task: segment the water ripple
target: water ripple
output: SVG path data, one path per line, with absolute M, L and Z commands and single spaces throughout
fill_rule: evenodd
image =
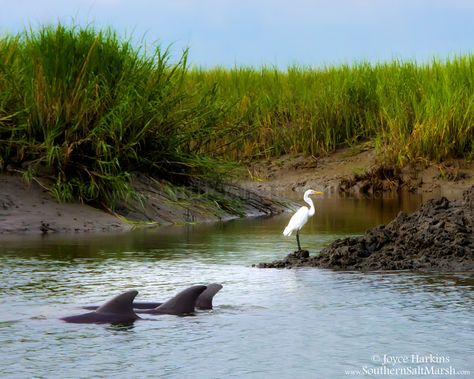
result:
M 449 355 L 455 369 L 469 369 L 474 351 L 471 341 L 474 337 L 474 276 L 469 274 L 358 273 L 311 269 L 283 270 L 250 268 L 251 263 L 275 258 L 287 249 L 286 243 L 245 229 L 245 239 L 239 233 L 227 235 L 214 232 L 181 235 L 140 237 L 140 243 L 118 239 L 91 241 L 52 240 L 30 245 L 9 246 L 0 256 L 0 301 L 0 341 L 2 361 L 0 376 L 8 378 L 41 377 L 195 378 L 262 377 L 295 378 L 317 377 L 332 378 L 344 377 L 344 370 L 359 369 L 364 365 L 373 365 L 372 354 L 435 353 Z M 215 298 L 215 310 L 208 312 L 198 312 L 195 317 L 149 316 L 127 327 L 67 324 L 57 319 L 62 316 L 78 313 L 82 305 L 101 303 L 117 293 L 132 288 L 139 290 L 139 300 L 164 301 L 186 286 L 220 281 L 225 287 Z

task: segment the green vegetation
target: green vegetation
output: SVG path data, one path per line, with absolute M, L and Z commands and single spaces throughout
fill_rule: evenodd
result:
M 452 157 L 463 157 L 471 159 L 474 155 L 474 55 L 469 55 L 441 62 L 434 60 L 430 64 L 421 65 L 411 62 L 395 62 L 373 65 L 364 63 L 319 69 L 292 67 L 285 72 L 270 68 L 256 69 L 249 68 L 194 70 L 187 76 L 196 84 L 217 85 L 219 96 L 236 104 L 229 115 L 239 127 L 245 142 L 230 156 L 234 158 L 262 156 L 268 157 L 299 153 L 317 155 L 329 153 L 340 147 L 367 141 L 375 142 L 383 162 L 400 165 L 419 159 L 440 161 Z
M 0 38 L 0 166 L 11 164 L 30 178 L 40 173 L 52 178 L 51 192 L 63 200 L 78 199 L 112 206 L 117 200 L 132 194 L 129 178 L 134 171 L 145 172 L 184 186 L 194 178 L 217 180 L 230 170 L 228 162 L 301 153 L 316 155 L 326 154 L 340 147 L 368 141 L 376 146 L 383 162 L 401 166 L 420 159 L 440 161 L 453 157 L 472 159 L 474 155 L 474 55 L 467 55 L 443 61 L 434 60 L 427 64 L 397 61 L 375 65 L 363 63 L 318 69 L 293 66 L 284 72 L 273 68 L 188 69 L 186 50 L 176 64 L 171 62 L 168 50 L 157 48 L 150 52 L 118 37 L 113 31 L 57 25 Z
M 178 63 L 170 64 L 168 51 L 157 49 L 150 53 L 134 49 L 130 41 L 121 41 L 111 30 L 97 31 L 92 28 L 81 29 L 59 25 L 26 32 L 13 37 L 6 36 L 0 40 L 0 156 L 5 164 L 13 164 L 31 178 L 39 172 L 45 173 L 53 178 L 52 193 L 62 200 L 78 199 L 82 201 L 102 203 L 112 207 L 117 200 L 133 194 L 129 180 L 131 171 L 143 171 L 184 184 L 189 178 L 218 176 L 227 170 L 226 164 L 218 164 L 207 155 L 202 154 L 202 147 L 208 140 L 232 132 L 222 127 L 221 118 L 227 109 L 216 97 L 215 90 L 211 87 L 200 89 L 198 85 L 191 91 L 186 88 L 185 81 L 187 52 L 184 52 Z

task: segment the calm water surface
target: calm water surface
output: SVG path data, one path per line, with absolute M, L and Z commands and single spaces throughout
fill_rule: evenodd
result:
M 441 375 L 379 375 L 375 370 L 383 368 L 380 360 L 401 357 L 409 362 L 386 366 L 393 368 L 424 366 L 474 372 L 474 276 L 469 274 L 360 273 L 310 269 L 283 270 L 251 268 L 251 264 L 282 257 L 294 248 L 295 241 L 280 236 L 289 216 L 235 221 L 220 224 L 164 228 L 111 236 L 86 236 L 4 239 L 0 247 L 0 378 L 88 378 L 95 377 L 140 378 L 339 378 L 361 377 L 350 370 L 359 370 L 368 377 L 452 377 Z M 138 300 L 165 300 L 187 286 L 220 281 L 225 286 L 215 299 L 213 312 L 200 312 L 195 317 L 151 316 L 128 327 L 67 324 L 57 319 L 62 316 L 80 313 L 80 305 L 102 302 L 120 292 L 133 288 L 139 290 Z M 401 209 L 412 210 L 417 203 L 398 199 L 379 201 L 329 199 L 320 204 L 319 213 L 304 230 L 301 243 L 313 252 L 340 236 L 360 233 L 371 226 L 388 221 Z M 417 362 L 429 356 L 442 362 L 425 364 Z

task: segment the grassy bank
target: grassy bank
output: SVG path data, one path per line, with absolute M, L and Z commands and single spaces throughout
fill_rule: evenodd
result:
M 118 200 L 131 194 L 129 179 L 133 171 L 151 173 L 179 184 L 187 184 L 191 178 L 222 178 L 230 167 L 221 158 L 231 161 L 300 153 L 317 155 L 329 153 L 338 147 L 368 141 L 376 146 L 383 162 L 401 165 L 417 160 L 442 160 L 453 157 L 473 159 L 474 153 L 474 55 L 423 64 L 396 61 L 379 65 L 359 64 L 318 69 L 293 66 L 284 72 L 272 68 L 188 69 L 186 51 L 177 62 L 172 62 L 166 49 L 146 50 L 118 37 L 113 31 L 60 26 L 46 27 L 0 38 L 0 166 L 10 165 L 30 178 L 39 174 L 52 177 L 51 191 L 61 200 L 75 199 L 112 205 Z
M 400 165 L 419 159 L 440 161 L 452 157 L 474 158 L 474 55 L 468 55 L 444 61 L 435 60 L 426 64 L 395 61 L 378 65 L 358 64 L 317 69 L 293 67 L 284 72 L 270 68 L 257 69 L 247 68 L 200 70 L 193 70 L 187 77 L 195 84 L 218 84 L 219 96 L 235 104 L 229 117 L 239 124 L 245 141 L 232 157 L 279 156 L 286 153 L 323 154 L 333 151 L 338 147 L 372 140 L 378 148 L 383 161 Z
M 54 182 L 50 189 L 61 200 L 79 199 L 88 202 L 101 202 L 109 206 L 132 193 L 129 183 L 130 173 L 135 170 L 150 173 L 184 184 L 191 178 L 217 176 L 226 170 L 225 165 L 216 163 L 209 154 L 204 155 L 198 147 L 208 140 L 231 132 L 222 127 L 220 119 L 226 112 L 225 105 L 217 98 L 212 86 L 200 89 L 198 83 L 191 91 L 185 86 L 187 51 L 177 63 L 170 63 L 168 50 L 141 51 L 132 46 L 130 41 L 120 39 L 111 30 L 99 31 L 92 28 L 83 29 L 58 25 L 25 32 L 15 36 L 5 36 L 0 39 L 0 154 L 3 165 L 11 164 L 30 178 L 40 173 L 52 177 Z

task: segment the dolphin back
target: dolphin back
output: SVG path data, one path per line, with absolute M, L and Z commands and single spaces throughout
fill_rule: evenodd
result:
M 208 310 L 213 309 L 213 298 L 223 287 L 221 284 L 214 283 L 207 285 L 205 290 L 201 292 L 196 301 L 195 307 L 204 310 Z M 133 308 L 138 310 L 138 312 L 156 309 L 165 303 L 157 302 L 133 302 Z M 89 310 L 99 310 L 100 306 L 96 305 L 92 305 L 90 306 L 84 306 L 81 308 Z M 178 295 L 174 298 L 170 300 L 170 302 L 180 295 L 184 298 L 184 294 L 189 294 L 186 291 L 192 292 L 194 287 L 190 287 Z M 104 307 L 111 302 L 109 309 L 117 306 L 121 302 L 114 302 L 115 298 L 110 301 L 110 302 L 103 305 L 102 307 Z M 164 306 L 161 310 L 165 310 Z M 179 302 L 176 299 L 175 302 Z M 185 313 L 191 313 L 191 311 Z M 166 307 L 168 308 L 170 304 Z M 122 294 L 121 296 L 126 294 Z
M 199 296 L 196 302 L 196 307 L 200 309 L 207 310 L 213 309 L 213 297 L 224 287 L 220 284 L 214 283 L 213 284 L 209 284 L 206 289 Z
M 133 307 L 133 301 L 139 292 L 135 290 L 131 290 L 116 296 L 102 305 L 98 309 L 97 307 L 96 313 L 103 314 L 109 314 L 113 313 L 120 314 L 134 314 Z
M 197 299 L 201 293 L 205 291 L 207 287 L 203 285 L 196 285 L 186 289 L 182 291 L 172 298 L 154 309 L 142 312 L 154 314 L 162 314 L 181 315 L 193 313 L 195 309 Z
M 130 323 L 139 318 L 133 310 L 133 300 L 139 292 L 135 290 L 131 290 L 116 296 L 102 305 L 92 312 L 61 318 L 61 320 L 71 323 Z

